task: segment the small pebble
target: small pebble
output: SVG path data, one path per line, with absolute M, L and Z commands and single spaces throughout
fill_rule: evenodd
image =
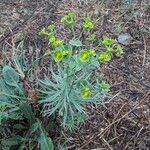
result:
M 120 34 L 118 37 L 118 42 L 124 45 L 129 45 L 131 42 L 132 38 L 130 34 L 128 33 L 123 33 L 125 34 Z

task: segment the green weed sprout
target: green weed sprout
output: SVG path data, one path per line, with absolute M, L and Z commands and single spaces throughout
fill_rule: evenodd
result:
M 55 63 L 51 62 L 50 68 L 48 68 L 50 72 L 50 76 L 45 75 L 44 79 L 39 79 L 41 98 L 40 102 L 43 106 L 42 114 L 45 116 L 49 116 L 53 114 L 59 115 L 62 121 L 63 127 L 71 129 L 71 130 L 75 128 L 75 126 L 84 121 L 88 114 L 88 110 L 85 108 L 86 104 L 90 104 L 99 105 L 97 104 L 105 105 L 105 101 L 110 97 L 109 91 L 110 85 L 104 80 L 100 74 L 93 72 L 103 63 L 107 63 L 112 59 L 114 54 L 121 56 L 123 51 L 121 51 L 122 47 L 118 44 L 116 40 L 106 36 L 105 35 L 98 46 L 94 46 L 93 42 L 98 39 L 96 33 L 92 33 L 95 27 L 94 22 L 91 17 L 83 17 L 82 27 L 85 29 L 84 32 L 88 32 L 88 36 L 86 40 L 88 41 L 90 46 L 84 46 L 82 40 L 78 38 L 73 38 L 68 42 L 62 39 L 61 40 L 57 38 L 57 34 L 53 24 L 49 26 L 54 28 L 50 29 L 44 29 L 43 35 L 45 35 L 48 40 L 50 44 L 50 50 L 49 54 Z M 77 15 L 73 12 L 71 12 L 62 17 L 60 22 L 67 27 L 73 26 L 75 30 L 77 24 L 76 19 Z

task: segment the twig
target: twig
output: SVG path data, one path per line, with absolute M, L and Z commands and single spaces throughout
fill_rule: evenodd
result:
M 145 39 L 143 35 L 142 34 L 144 44 L 144 48 L 143 61 L 142 66 L 146 65 L 145 64 L 146 58 L 146 54 L 147 48 Z
M 103 138 L 102 139 L 107 146 L 110 150 L 113 150 L 109 143 Z
M 115 118 L 114 118 L 112 122 L 114 122 L 117 118 L 121 112 L 123 108 L 124 108 L 127 103 L 124 103 L 117 114 Z

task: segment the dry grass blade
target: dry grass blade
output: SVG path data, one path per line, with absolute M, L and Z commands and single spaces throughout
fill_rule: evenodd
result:
M 142 34 L 144 46 L 143 59 L 142 67 L 143 65 L 144 67 L 146 59 L 147 47 L 145 39 L 145 38 Z

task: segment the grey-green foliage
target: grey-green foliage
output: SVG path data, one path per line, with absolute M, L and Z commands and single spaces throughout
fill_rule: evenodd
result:
M 37 121 L 33 110 L 31 106 L 27 101 L 27 94 L 23 87 L 23 85 L 20 81 L 20 78 L 18 74 L 12 67 L 8 66 L 4 66 L 2 72 L 2 76 L 0 80 L 0 149 L 5 150 L 9 150 L 13 148 L 11 147 L 19 146 L 19 150 L 27 149 L 32 150 L 35 146 L 35 142 L 38 142 L 41 148 L 41 150 L 53 150 L 53 144 L 48 134 L 43 127 L 41 123 L 37 118 Z M 25 136 L 21 136 L 17 134 L 13 133 L 12 134 L 9 128 L 9 120 L 14 121 L 13 128 L 17 130 L 17 131 L 21 131 L 25 130 Z M 25 126 L 23 119 L 27 118 L 28 124 L 27 122 Z M 8 131 L 10 136 L 8 137 L 6 136 Z M 15 119 L 16 121 L 18 123 L 15 123 Z
M 51 139 L 48 135 L 48 134 L 43 127 L 40 121 L 38 120 L 37 119 L 38 125 L 38 126 L 40 133 L 39 140 L 38 141 L 40 145 L 41 150 L 54 150 L 54 147 Z
M 82 42 L 79 40 L 70 40 L 69 44 L 73 46 L 79 47 L 82 46 Z
M 27 133 L 26 133 L 24 137 L 20 136 L 21 135 L 16 135 L 12 134 L 12 136 L 8 138 L 5 138 L 1 139 L 1 141 L 0 145 L 2 150 L 10 150 L 12 147 L 13 145 L 14 147 L 17 146 L 18 148 L 18 150 L 22 150 L 27 149 L 31 150 L 35 149 L 35 146 L 38 147 L 36 146 L 39 145 L 40 146 L 40 150 L 54 150 L 54 147 L 51 139 L 48 135 L 47 131 L 44 128 L 40 120 L 37 119 L 33 125 L 32 123 L 32 125 L 29 129 Z M 35 145 L 35 141 L 39 143 L 36 145 Z
M 35 117 L 34 113 L 30 104 L 26 103 L 21 103 L 19 107 L 21 112 L 21 114 L 22 112 L 24 116 L 28 121 L 31 126 L 35 121 Z
M 88 113 L 88 112 L 85 107 L 86 102 L 91 103 L 97 104 L 99 103 L 103 104 L 104 98 L 108 96 L 105 92 L 102 92 L 99 86 L 100 85 L 99 81 L 100 77 L 97 78 L 95 74 L 93 77 L 92 70 L 93 66 L 90 64 L 83 64 L 76 62 L 76 57 L 73 58 L 75 59 L 71 58 L 64 63 L 63 62 L 59 63 L 55 66 L 56 67 L 52 66 L 51 65 L 49 69 L 52 77 L 51 78 L 45 75 L 44 80 L 39 80 L 39 84 L 41 88 L 40 92 L 42 93 L 41 101 L 40 101 L 43 105 L 43 112 L 42 112 L 45 116 L 48 115 L 48 116 L 54 114 L 58 113 L 60 117 L 61 115 L 62 121 L 62 125 L 67 128 L 72 129 L 73 128 L 84 120 Z M 83 99 L 81 93 L 82 89 L 87 86 L 90 87 L 92 94 L 88 100 L 87 99 Z M 57 68 L 54 72 L 53 68 Z
M 23 102 L 27 99 L 27 96 L 22 84 L 20 81 L 19 76 L 13 68 L 9 66 L 5 66 L 2 71 L 2 78 L 0 80 L 0 121 L 1 121 L 5 118 L 17 119 L 22 118 L 21 112 L 19 110 L 19 104 Z
M 9 127 L 7 127 L 7 121 L 10 120 L 22 120 L 23 118 L 23 114 L 20 108 L 20 106 L 24 104 L 25 103 L 27 99 L 27 95 L 20 80 L 19 76 L 15 70 L 12 67 L 8 66 L 4 66 L 2 70 L 2 75 L 0 79 L 0 128 L 1 134 L 0 132 L 1 144 L 1 148 L 6 149 L 4 150 L 10 149 L 11 146 L 14 145 L 18 144 L 21 140 L 20 136 L 16 135 L 12 135 L 10 138 L 6 139 L 4 135 L 9 131 L 9 135 L 10 134 Z M 3 130 L 3 126 L 6 126 L 5 130 L 4 128 Z M 24 105 L 23 107 L 25 108 Z
M 77 79 L 75 81 L 71 79 L 71 75 L 68 79 L 67 70 L 58 69 L 60 70 L 58 72 L 54 72 L 51 66 L 51 72 L 53 76 L 53 80 L 50 80 L 46 75 L 44 80 L 40 80 L 40 84 L 42 88 L 41 92 L 42 92 L 44 97 L 42 98 L 41 103 L 43 103 L 43 114 L 46 115 L 51 115 L 57 111 L 58 111 L 59 115 L 63 116 L 63 124 L 65 124 L 71 119 L 73 122 L 74 120 L 75 111 L 77 110 L 81 113 L 85 113 L 85 109 L 82 107 L 82 103 L 84 103 L 78 98 L 79 92 L 73 84 L 75 84 L 72 82 L 78 82 Z M 70 98 L 73 97 L 72 101 L 71 102 Z M 71 89 L 73 90 L 70 90 Z
M 3 139 L 1 140 L 2 150 L 10 150 L 11 147 L 17 145 L 22 144 L 20 143 L 24 140 L 21 136 L 17 135 L 13 135 L 13 136 L 7 139 Z

